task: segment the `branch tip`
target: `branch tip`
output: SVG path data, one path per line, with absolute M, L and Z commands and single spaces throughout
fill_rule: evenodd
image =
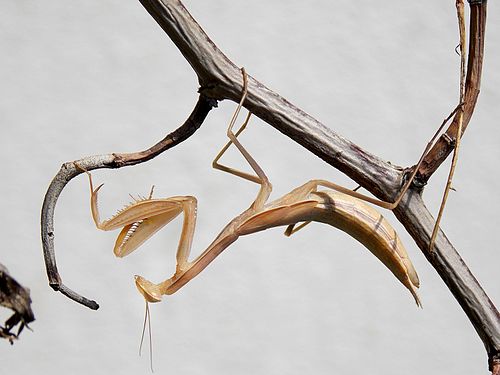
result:
M 182 142 L 194 134 L 204 121 L 211 109 L 217 106 L 217 101 L 200 94 L 198 100 L 192 112 L 184 124 L 149 149 L 135 153 L 121 154 L 116 153 L 86 157 L 78 160 L 64 163 L 50 184 L 44 199 L 41 215 L 41 234 L 44 253 L 44 258 L 50 287 L 71 299 L 96 311 L 100 307 L 96 302 L 80 295 L 64 285 L 57 269 L 54 242 L 54 217 L 55 207 L 59 196 L 65 187 L 73 178 L 86 171 L 104 168 L 113 169 L 145 162 Z

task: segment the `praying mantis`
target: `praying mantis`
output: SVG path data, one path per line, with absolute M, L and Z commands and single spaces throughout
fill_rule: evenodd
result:
M 213 161 L 213 167 L 261 185 L 259 191 L 251 206 L 229 222 L 205 251 L 193 260 L 189 260 L 195 229 L 197 213 L 197 202 L 194 196 L 176 196 L 164 199 L 152 198 L 152 190 L 147 198 L 139 199 L 124 208 L 108 220 L 101 221 L 98 206 L 98 193 L 102 185 L 94 188 L 91 173 L 86 171 L 90 183 L 92 217 L 97 228 L 106 231 L 122 228 L 115 243 L 114 252 L 116 256 L 123 257 L 133 252 L 155 233 L 183 212 L 184 219 L 176 256 L 176 266 L 174 275 L 160 283 L 154 283 L 141 276 L 135 275 L 135 284 L 147 303 L 161 302 L 163 295 L 173 294 L 201 272 L 223 251 L 241 236 L 259 232 L 273 227 L 286 226 L 285 235 L 290 236 L 313 221 L 329 224 L 347 233 L 360 242 L 378 258 L 411 293 L 417 305 L 422 306 L 418 294 L 419 280 L 414 267 L 402 243 L 395 230 L 379 212 L 367 204 L 363 200 L 388 209 L 396 208 L 412 180 L 417 169 L 401 191 L 399 197 L 392 203 L 380 201 L 324 180 L 312 180 L 273 201 L 267 202 L 272 190 L 272 186 L 263 170 L 240 142 L 238 138 L 248 124 L 251 114 L 249 113 L 240 129 L 234 133 L 233 128 L 247 94 L 247 74 L 242 68 L 243 82 L 243 91 L 241 100 L 231 119 L 227 132 L 229 140 Z M 249 164 L 255 174 L 246 173 L 220 164 L 219 159 L 231 145 L 235 146 Z M 330 190 L 318 190 L 321 186 Z
M 264 172 L 237 139 L 248 124 L 250 113 L 241 127 L 235 134 L 232 130 L 247 94 L 247 77 L 243 68 L 243 94 L 227 130 L 229 141 L 214 159 L 213 167 L 259 184 L 260 188 L 258 195 L 249 208 L 229 222 L 208 248 L 192 261 L 189 260 L 196 221 L 196 198 L 189 196 L 180 196 L 154 200 L 151 192 L 148 198 L 138 200 L 125 208 L 108 220 L 101 222 L 97 205 L 98 192 L 102 185 L 94 189 L 90 173 L 86 171 L 89 177 L 91 192 L 91 207 L 93 220 L 98 228 L 104 230 L 122 229 L 117 239 L 114 250 L 115 254 L 120 257 L 126 256 L 135 250 L 150 237 L 182 212 L 185 217 L 176 256 L 176 270 L 172 277 L 160 283 L 156 284 L 140 276 L 136 276 L 136 285 L 147 302 L 160 302 L 163 295 L 173 294 L 197 275 L 225 249 L 241 236 L 278 226 L 286 226 L 285 235 L 291 235 L 313 221 L 327 223 L 344 231 L 360 242 L 379 258 L 411 293 L 419 306 L 420 301 L 416 291 L 419 286 L 418 277 L 396 232 L 380 214 L 363 201 L 391 210 L 397 207 L 413 181 L 424 158 L 442 129 L 451 117 L 458 113 L 457 143 L 444 196 L 431 238 L 428 252 L 432 252 L 440 220 L 451 184 L 457 158 L 464 112 L 465 96 L 465 29 L 462 0 L 457 0 L 456 4 L 459 23 L 461 60 L 460 75 L 460 103 L 443 122 L 425 149 L 406 182 L 393 202 L 386 202 L 372 198 L 324 180 L 312 180 L 278 199 L 268 202 L 272 187 Z M 252 175 L 220 164 L 218 160 L 233 143 L 256 174 Z M 318 186 L 333 190 L 318 191 Z
M 466 101 L 465 94 L 465 29 L 462 0 L 456 0 L 459 23 L 461 60 L 460 75 L 460 100 L 456 108 L 443 122 L 423 152 L 412 173 L 405 175 L 406 181 L 394 202 L 385 202 L 364 195 L 324 180 L 312 180 L 278 199 L 268 202 L 272 187 L 264 172 L 237 139 L 249 122 L 250 113 L 240 129 L 235 134 L 232 130 L 247 94 L 247 77 L 243 70 L 243 94 L 226 133 L 230 140 L 213 161 L 213 167 L 259 184 L 261 189 L 250 207 L 228 223 L 208 248 L 193 260 L 189 260 L 196 221 L 196 198 L 189 196 L 181 196 L 162 199 L 152 199 L 152 191 L 148 198 L 139 200 L 120 211 L 109 220 L 100 221 L 97 205 L 98 188 L 94 190 L 91 175 L 87 172 L 90 179 L 92 216 L 97 227 L 105 231 L 122 228 L 115 245 L 115 254 L 120 257 L 128 255 L 159 230 L 182 212 L 185 218 L 176 256 L 176 270 L 172 277 L 158 284 L 153 283 L 140 276 L 136 276 L 136 285 L 148 302 L 159 302 L 163 295 L 173 294 L 197 275 L 225 249 L 241 236 L 278 226 L 286 226 L 285 235 L 291 235 L 312 221 L 327 223 L 346 232 L 359 241 L 380 259 L 412 294 L 419 306 L 420 302 L 416 290 L 419 285 L 416 273 L 395 231 L 377 211 L 367 205 L 363 201 L 391 210 L 397 207 L 413 181 L 422 162 L 441 130 L 452 116 L 457 114 L 458 122 L 455 151 L 445 193 L 427 250 L 432 253 L 445 203 L 449 192 L 458 154 Z M 232 143 L 239 150 L 255 173 L 254 176 L 222 165 L 217 162 Z M 60 288 L 64 293 L 72 298 L 72 291 Z M 55 279 L 54 286 L 61 287 L 59 281 Z M 318 191 L 319 186 L 332 190 Z
M 302 190 L 296 189 L 289 194 L 289 201 L 284 197 L 268 204 L 269 194 L 261 193 L 268 179 L 259 175 L 259 171 L 240 149 L 257 176 L 247 179 L 260 184 L 261 190 L 250 208 L 229 223 L 204 253 L 193 261 L 190 261 L 189 255 L 193 238 L 196 219 L 196 199 L 192 197 L 174 197 L 163 200 L 153 199 L 152 194 L 143 203 L 137 202 L 138 207 L 130 210 L 119 219 L 115 218 L 101 223 L 98 217 L 97 204 L 97 196 L 99 188 L 95 190 L 95 211 L 99 228 L 107 230 L 124 227 L 114 252 L 120 256 L 125 256 L 136 249 L 145 241 L 164 225 L 182 212 L 185 219 L 177 256 L 178 260 L 175 274 L 169 279 L 159 284 L 155 284 L 142 277 L 136 277 L 137 286 L 148 302 L 159 302 L 163 296 L 174 293 L 199 273 L 225 249 L 240 236 L 252 233 L 279 225 L 287 226 L 286 234 L 291 235 L 304 226 L 299 223 L 307 223 L 311 221 L 321 221 L 329 223 L 318 211 L 328 212 L 336 208 L 335 204 L 345 198 L 346 206 L 351 204 L 353 214 L 344 220 L 350 224 L 361 218 L 354 211 L 360 204 L 333 192 L 317 192 L 322 186 L 338 190 L 332 183 L 322 185 L 319 181 Z M 397 270 L 406 266 L 406 276 L 403 271 L 399 279 L 414 295 L 418 304 L 419 302 L 416 292 L 418 281 L 412 282 L 409 270 L 400 254 L 387 256 L 386 265 L 391 264 Z M 233 121 L 228 130 L 229 142 L 226 148 L 233 144 L 239 149 L 238 144 L 232 140 L 231 135 L 236 139 L 248 122 L 248 118 L 242 128 L 235 135 L 232 131 Z M 366 215 L 373 220 L 368 221 L 367 227 L 374 228 L 377 216 Z M 225 152 L 221 152 L 214 162 L 217 169 L 225 169 L 218 162 L 218 158 Z M 397 205 L 398 200 L 386 205 L 378 205 L 390 209 Z M 395 239 L 395 231 L 391 237 L 392 227 L 386 239 Z M 255 232 L 251 232 L 247 227 L 253 223 Z M 287 223 L 283 217 L 284 213 L 290 214 Z M 406 176 L 408 184 L 414 179 Z M 261 226 L 255 226 L 260 219 Z M 297 223 L 290 223 L 293 218 Z M 405 193 L 403 188 L 400 197 Z M 408 288 L 407 284 L 411 284 L 412 288 Z M 277 219 L 283 219 L 282 223 Z M 92 196 L 94 191 L 92 186 Z

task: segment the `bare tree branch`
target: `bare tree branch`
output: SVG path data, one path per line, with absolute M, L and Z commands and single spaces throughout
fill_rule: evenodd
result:
M 492 372 L 500 358 L 500 315 L 495 307 L 443 232 L 439 230 L 433 254 L 427 252 L 434 221 L 421 198 L 419 189 L 439 166 L 453 148 L 453 136 L 456 132 L 456 118 L 447 132 L 428 155 L 425 166 L 420 169 L 420 178 L 406 194 L 400 205 L 395 209 L 395 213 L 453 294 L 469 318 L 485 346 Z M 244 107 L 278 130 L 344 173 L 379 198 L 390 201 L 396 196 L 409 169 L 397 168 L 342 137 L 253 78 L 249 77 L 248 94 Z M 198 76 L 202 97 L 218 100 L 228 99 L 238 102 L 242 90 L 240 70 L 215 45 L 191 16 L 179 0 L 139 0 L 179 49 Z M 53 213 L 57 198 L 67 182 L 80 173 L 73 163 L 65 163 L 47 191 L 42 214 L 42 236 L 50 285 L 91 308 L 98 308 L 95 302 L 81 299 L 62 284 L 56 269 L 53 245 Z M 486 1 L 469 0 L 471 9 L 470 26 L 470 46 L 463 122 L 464 130 L 471 118 L 479 92 L 483 53 L 486 16 Z M 119 155 L 115 154 L 86 158 L 77 161 L 82 167 L 89 170 L 99 168 L 115 168 L 148 160 L 161 152 L 161 145 L 158 149 L 154 147 L 144 153 Z
M 487 10 L 485 1 L 470 2 L 471 15 L 470 13 L 470 36 L 469 40 L 470 50 L 468 57 L 466 82 L 465 87 L 465 93 L 462 129 L 462 136 L 465 131 L 470 121 L 479 96 L 482 71 Z M 418 171 L 417 178 L 424 184 L 444 161 L 454 149 L 459 119 L 458 113 L 447 130 L 436 143 L 426 156 Z

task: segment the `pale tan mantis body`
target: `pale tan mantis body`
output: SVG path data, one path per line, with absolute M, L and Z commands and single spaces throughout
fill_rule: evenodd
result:
M 271 202 L 267 202 L 272 189 L 270 182 L 263 171 L 238 140 L 237 136 L 244 130 L 250 117 L 250 112 L 241 128 L 234 134 L 232 129 L 246 96 L 246 74 L 243 69 L 244 87 L 242 99 L 232 118 L 227 133 L 230 140 L 216 157 L 213 163 L 214 168 L 222 170 L 260 184 L 260 189 L 256 198 L 249 208 L 229 222 L 206 250 L 190 262 L 189 257 L 195 228 L 197 200 L 191 196 L 177 196 L 164 199 L 152 199 L 151 195 L 146 199 L 140 200 L 126 207 L 108 220 L 100 222 L 96 198 L 101 185 L 94 190 L 90 173 L 91 201 L 92 216 L 97 227 L 103 230 L 122 229 L 115 243 L 114 252 L 116 256 L 121 257 L 128 255 L 159 230 L 182 212 L 185 217 L 176 256 L 176 271 L 172 277 L 162 282 L 155 284 L 141 276 L 135 276 L 136 286 L 148 302 L 160 302 L 163 295 L 173 294 L 202 271 L 206 267 L 224 250 L 241 236 L 279 226 L 288 226 L 284 234 L 290 235 L 312 221 L 322 222 L 336 227 L 344 231 L 359 241 L 384 263 L 405 287 L 410 291 L 419 307 L 420 302 L 417 292 L 419 282 L 417 274 L 401 241 L 392 227 L 379 212 L 359 199 L 360 198 L 389 209 L 396 207 L 409 185 L 404 186 L 398 199 L 393 203 L 382 202 L 324 180 L 312 180 Z M 218 164 L 219 159 L 231 144 L 235 145 L 250 165 L 256 176 Z M 344 191 L 340 192 L 330 190 L 318 191 L 319 186 Z M 303 223 L 295 229 L 297 223 Z
M 462 0 L 456 0 L 460 31 L 461 62 L 460 103 L 443 123 L 427 146 L 408 180 L 393 203 L 380 201 L 324 180 L 312 180 L 278 199 L 267 203 L 272 188 L 264 172 L 237 139 L 248 123 L 250 112 L 241 128 L 234 134 L 232 129 L 247 94 L 246 74 L 242 68 L 244 83 L 243 95 L 230 123 L 227 133 L 230 140 L 214 159 L 213 167 L 260 184 L 261 188 L 255 200 L 249 208 L 229 222 L 208 248 L 191 262 L 189 260 L 196 220 L 196 198 L 191 196 L 180 196 L 163 199 L 152 199 L 152 190 L 148 199 L 136 202 L 120 211 L 109 220 L 100 223 L 97 202 L 97 194 L 100 186 L 94 191 L 90 174 L 92 216 L 97 227 L 103 230 L 111 230 L 123 227 L 116 241 L 114 251 L 117 256 L 122 257 L 128 255 L 183 211 L 185 217 L 176 257 L 176 271 L 172 277 L 156 285 L 141 276 L 136 276 L 136 285 L 148 302 L 159 302 L 162 296 L 174 293 L 198 274 L 225 249 L 240 236 L 287 224 L 286 235 L 290 235 L 312 221 L 327 223 L 344 231 L 359 241 L 380 259 L 412 294 L 419 306 L 420 301 L 416 292 L 419 282 L 416 272 L 396 232 L 381 214 L 360 200 L 391 210 L 397 206 L 409 187 L 424 157 L 446 123 L 455 113 L 459 112 L 459 122 L 455 152 L 446 190 L 435 227 L 432 234 L 429 249 L 432 250 L 439 223 L 450 186 L 460 142 L 465 84 L 465 31 Z M 220 158 L 231 144 L 235 144 L 257 175 L 252 175 L 218 164 Z M 317 191 L 319 186 L 337 190 Z M 304 223 L 295 228 L 296 223 Z

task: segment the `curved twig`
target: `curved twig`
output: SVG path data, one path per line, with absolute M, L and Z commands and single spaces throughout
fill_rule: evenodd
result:
M 492 371 L 492 375 L 500 375 L 500 359 L 490 360 L 490 370 Z
M 99 308 L 97 302 L 86 298 L 64 285 L 57 269 L 54 245 L 54 212 L 58 198 L 66 184 L 85 170 L 91 170 L 103 168 L 118 168 L 138 164 L 149 160 L 180 143 L 192 135 L 201 125 L 211 109 L 217 105 L 216 101 L 200 95 L 197 103 L 191 114 L 184 124 L 149 149 L 140 152 L 120 154 L 116 153 L 86 157 L 76 161 L 64 163 L 52 181 L 46 193 L 41 212 L 41 233 L 46 269 L 50 285 L 54 290 L 59 291 L 71 299 L 94 310 Z

